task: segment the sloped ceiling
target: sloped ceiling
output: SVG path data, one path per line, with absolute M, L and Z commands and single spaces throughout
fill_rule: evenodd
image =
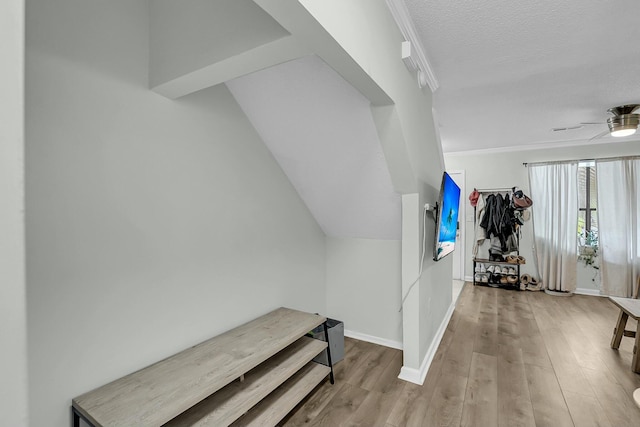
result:
M 394 192 L 371 113 L 369 101 L 320 59 L 314 55 L 301 58 L 234 79 L 226 84 L 326 234 L 331 236 L 385 239 L 399 239 L 401 219 L 400 196 Z
M 149 76 L 151 89 L 169 98 L 177 98 L 220 83 L 225 83 L 325 233 L 330 236 L 381 239 L 400 239 L 401 210 L 400 195 L 395 192 L 370 107 L 372 97 L 378 104 L 390 101 L 382 91 L 373 87 L 368 77 L 361 79 L 353 77 L 367 75 L 363 70 L 350 68 L 353 64 L 333 39 L 298 2 L 271 4 L 277 12 L 273 16 L 260 6 L 263 2 L 248 0 L 228 2 L 204 0 L 152 0 L 150 4 L 150 62 Z M 330 57 L 345 58 L 336 63 L 342 74 L 351 76 L 350 84 L 318 56 L 312 55 L 312 49 L 318 49 Z M 369 91 L 360 92 L 351 85 L 358 84 Z
M 607 108 L 630 103 L 640 103 L 640 24 L 640 2 L 632 0 L 603 1 L 599 0 L 574 0 L 555 2 L 515 2 L 502 0 L 459 1 L 425 0 L 403 0 L 440 85 L 433 97 L 444 153 L 483 149 L 523 148 L 620 141 L 609 136 L 591 141 L 592 137 L 606 130 Z M 553 128 L 582 126 L 576 129 L 553 132 Z M 601 123 L 580 125 L 585 121 Z

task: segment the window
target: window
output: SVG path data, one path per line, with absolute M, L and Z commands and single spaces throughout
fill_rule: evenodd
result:
M 594 161 L 580 163 L 578 169 L 578 231 L 579 247 L 592 247 L 597 250 L 598 242 L 597 200 L 596 170 Z

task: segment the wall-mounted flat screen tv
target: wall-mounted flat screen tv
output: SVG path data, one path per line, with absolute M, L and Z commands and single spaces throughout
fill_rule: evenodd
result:
M 458 227 L 458 216 L 461 190 L 458 186 L 448 174 L 444 171 L 439 196 L 436 223 L 435 243 L 433 260 L 437 261 L 454 251 L 457 231 Z

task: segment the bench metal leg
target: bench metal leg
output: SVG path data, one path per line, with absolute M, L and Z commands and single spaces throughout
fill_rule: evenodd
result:
M 328 333 L 328 325 L 326 320 L 323 324 L 325 339 L 327 343 L 327 361 L 330 368 L 330 383 L 333 384 L 335 383 L 334 377 L 333 364 L 331 357 L 330 343 Z
M 72 427 L 81 427 L 81 425 L 80 420 L 84 421 L 85 425 L 90 427 L 94 427 L 94 425 L 81 414 L 72 406 L 71 408 L 72 414 Z
M 623 337 L 627 321 L 629 317 L 627 313 L 620 309 L 620 313 L 618 319 L 617 325 L 616 325 L 611 343 L 611 348 L 618 349 L 620 345 L 622 337 Z
M 80 427 L 80 417 L 78 413 L 76 412 L 75 408 L 71 407 L 72 415 L 72 427 Z

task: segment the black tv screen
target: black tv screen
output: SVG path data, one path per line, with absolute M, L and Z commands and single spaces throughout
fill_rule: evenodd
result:
M 444 171 L 439 196 L 436 223 L 436 229 L 434 253 L 434 260 L 437 261 L 454 251 L 458 224 L 458 217 L 460 197 L 461 190 L 458 186 L 448 174 Z

